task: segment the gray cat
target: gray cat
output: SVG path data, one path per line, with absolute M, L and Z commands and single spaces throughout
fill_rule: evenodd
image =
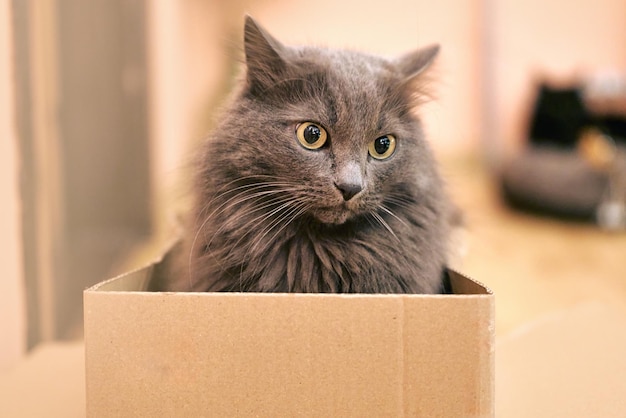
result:
M 439 46 L 431 46 L 392 60 L 356 52 L 308 47 L 286 47 L 250 18 L 246 18 L 244 35 L 247 72 L 239 88 L 201 152 L 196 188 L 194 221 L 185 243 L 184 268 L 177 272 L 178 280 L 167 285 L 168 290 L 290 292 L 437 293 L 442 290 L 442 279 L 447 261 L 452 210 L 414 107 L 424 95 L 420 87 L 423 74 L 437 55 Z

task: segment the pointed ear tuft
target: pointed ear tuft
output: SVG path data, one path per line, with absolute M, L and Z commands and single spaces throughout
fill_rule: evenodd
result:
M 428 46 L 417 50 L 403 56 L 398 59 L 397 64 L 399 70 L 406 82 L 414 79 L 428 69 L 434 61 L 438 54 L 440 49 L 439 45 L 435 44 L 435 45 Z
M 285 47 L 256 22 L 253 18 L 248 15 L 245 19 L 244 38 L 244 43 L 248 81 L 252 84 L 269 85 L 283 72 L 286 67 L 286 63 L 284 58 L 285 52 Z

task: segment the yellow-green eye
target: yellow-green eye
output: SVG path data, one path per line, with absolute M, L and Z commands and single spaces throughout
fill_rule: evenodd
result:
M 396 138 L 392 135 L 386 135 L 378 138 L 371 142 L 368 147 L 369 154 L 374 158 L 379 160 L 383 160 L 388 158 L 394 153 L 396 146 Z
M 296 128 L 296 135 L 298 140 L 302 146 L 306 148 L 311 150 L 315 150 L 320 148 L 326 143 L 327 139 L 327 134 L 326 130 L 322 127 L 314 123 L 310 122 L 304 122 L 299 124 Z

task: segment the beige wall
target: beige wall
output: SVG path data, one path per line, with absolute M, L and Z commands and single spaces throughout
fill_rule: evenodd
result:
M 225 67 L 227 58 L 220 43 L 227 28 L 225 14 L 219 2 L 209 2 L 202 0 L 191 0 L 183 2 L 148 2 L 148 67 L 152 70 L 149 76 L 149 123 L 150 137 L 153 142 L 151 159 L 152 195 L 155 203 L 154 224 L 156 229 L 157 241 L 166 241 L 172 225 L 171 212 L 181 205 L 180 201 L 186 180 L 186 169 L 189 163 L 192 145 L 206 134 L 210 125 L 211 117 L 209 113 L 211 100 L 217 95 L 225 78 Z
M 14 117 L 12 73 L 11 59 L 12 55 L 11 40 L 11 20 L 8 0 L 0 0 L 0 195 L 1 199 L 0 208 L 0 370 L 7 368 L 21 356 L 25 349 L 25 316 L 21 250 L 21 225 L 18 176 L 19 166 L 17 155 L 17 142 Z

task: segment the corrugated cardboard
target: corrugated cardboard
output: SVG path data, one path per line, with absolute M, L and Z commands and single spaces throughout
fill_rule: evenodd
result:
M 105 282 L 84 291 L 85 319 L 87 413 L 89 417 L 112 416 L 217 416 L 401 417 L 406 416 L 443 417 L 492 417 L 494 412 L 494 297 L 488 289 L 454 272 L 449 273 L 454 295 L 280 294 L 234 293 L 171 293 L 146 291 L 160 268 L 158 264 Z

